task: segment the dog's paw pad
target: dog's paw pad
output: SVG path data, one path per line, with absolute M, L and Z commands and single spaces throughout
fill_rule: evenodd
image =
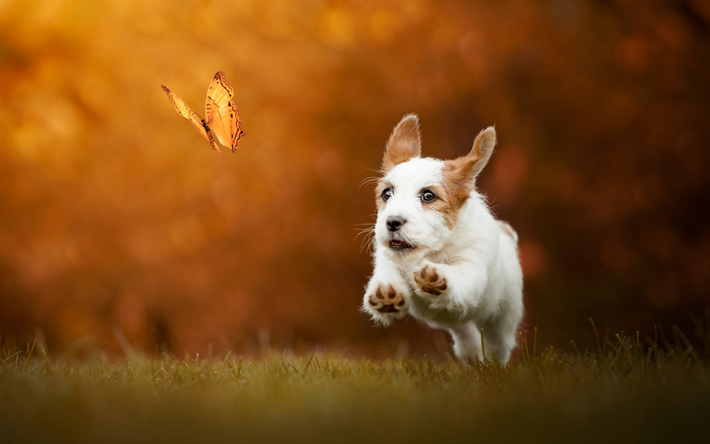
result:
M 414 273 L 414 280 L 421 290 L 426 293 L 433 296 L 438 296 L 448 289 L 447 281 L 445 277 L 441 276 L 433 265 L 425 265 L 422 269 Z
M 405 305 L 405 298 L 403 294 L 398 292 L 392 285 L 381 284 L 375 289 L 374 294 L 369 295 L 368 300 L 369 305 L 371 306 L 380 313 L 390 313 L 397 314 L 401 312 Z

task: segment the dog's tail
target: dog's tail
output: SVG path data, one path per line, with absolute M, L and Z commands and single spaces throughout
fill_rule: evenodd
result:
M 507 222 L 498 220 L 500 221 L 498 221 L 499 226 L 503 233 L 512 239 L 516 245 L 517 247 L 518 241 L 518 236 L 516 232 Z

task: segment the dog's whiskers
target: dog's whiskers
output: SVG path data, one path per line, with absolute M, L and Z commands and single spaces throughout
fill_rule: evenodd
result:
M 358 231 L 358 235 L 357 233 L 353 240 L 362 235 L 374 232 L 374 226 L 366 228 L 355 228 L 354 230 Z
M 375 183 L 381 179 L 380 177 L 376 177 L 372 176 L 374 177 L 368 177 L 361 180 L 358 186 L 358 188 L 359 190 L 362 186 L 367 185 L 374 183 Z
M 370 249 L 375 241 L 375 224 L 358 224 L 361 225 L 367 225 L 367 228 L 355 228 L 358 232 L 358 233 L 353 240 L 357 239 L 358 236 L 364 235 L 361 245 L 360 252 L 361 253 L 366 249 Z

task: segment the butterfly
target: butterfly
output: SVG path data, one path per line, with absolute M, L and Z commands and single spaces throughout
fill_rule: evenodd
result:
M 234 88 L 226 79 L 224 72 L 220 70 L 213 78 L 208 88 L 205 106 L 205 119 L 203 119 L 186 105 L 178 96 L 165 86 L 160 86 L 167 95 L 172 105 L 178 114 L 190 120 L 200 133 L 220 155 L 224 156 L 215 141 L 215 136 L 219 143 L 228 148 L 234 153 L 238 147 L 240 140 L 245 134 L 242 128 L 240 115 L 235 103 L 231 100 L 234 94 Z

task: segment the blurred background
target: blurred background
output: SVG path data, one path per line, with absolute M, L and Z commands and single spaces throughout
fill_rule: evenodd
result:
M 449 159 L 467 153 L 479 129 L 496 124 L 500 145 L 478 182 L 498 216 L 517 228 L 525 276 L 526 330 L 539 329 L 539 340 L 557 345 L 594 342 L 588 318 L 613 331 L 650 333 L 654 324 L 692 329 L 689 312 L 701 318 L 710 305 L 710 81 L 710 1 L 646 1 L 304 2 L 27 2 L 3 0 L 0 5 L 0 332 L 4 344 L 23 343 L 39 335 L 52 354 L 97 349 L 120 355 L 128 345 L 149 353 L 256 353 L 269 347 L 303 350 L 319 347 L 382 358 L 408 352 L 444 355 L 449 338 L 410 319 L 388 329 L 376 328 L 358 309 L 372 263 L 357 231 L 374 222 L 373 188 L 359 182 L 376 174 L 390 130 L 408 112 L 421 116 L 424 155 Z M 207 85 L 217 70 L 224 70 L 233 87 L 246 134 L 236 154 L 217 156 L 189 122 L 177 116 L 159 85 L 166 84 L 202 116 Z

